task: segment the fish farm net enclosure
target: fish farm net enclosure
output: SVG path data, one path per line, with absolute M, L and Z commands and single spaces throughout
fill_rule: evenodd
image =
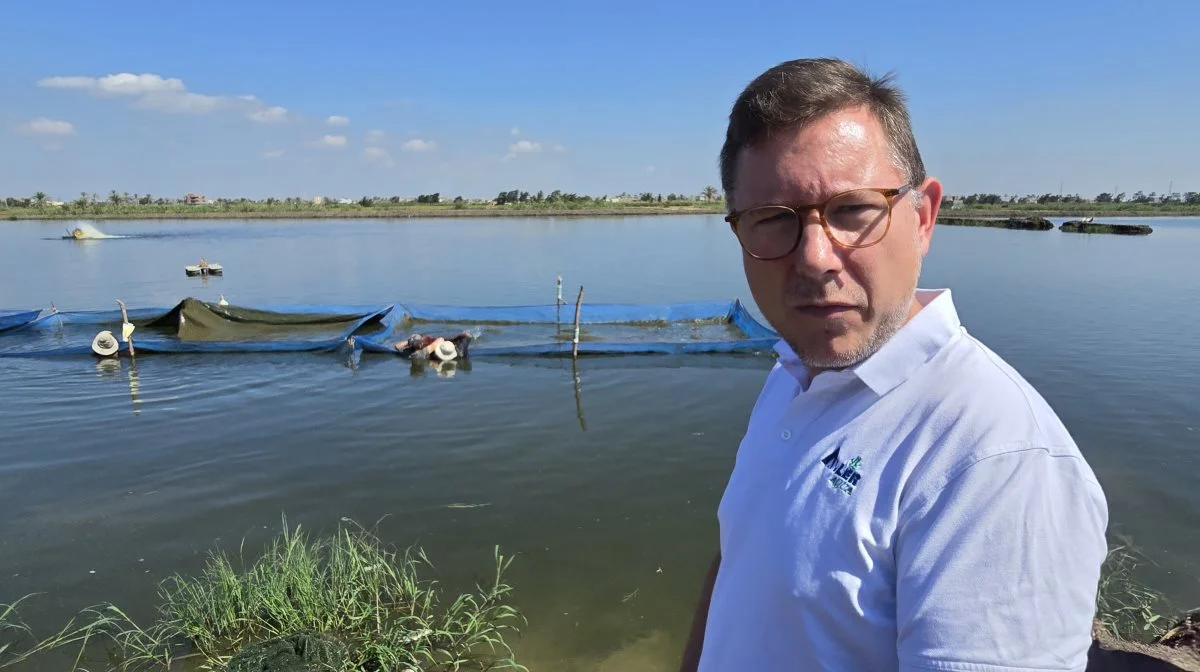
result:
M 298 305 L 245 307 L 213 303 L 187 298 L 171 308 L 134 308 L 126 312 L 136 353 L 261 352 L 317 352 L 347 349 L 396 354 L 394 344 L 413 334 L 450 337 L 466 330 L 472 337 L 469 356 L 533 355 L 538 356 L 571 355 L 575 347 L 575 306 L 569 304 L 524 306 L 445 306 L 396 303 L 370 306 Z M 754 352 L 769 351 L 779 337 L 755 318 L 736 300 L 653 305 L 625 304 L 582 304 L 579 313 L 579 355 L 656 353 L 667 354 Z M 122 311 L 64 311 L 52 310 L 0 310 L 0 357 L 29 356 L 93 355 L 93 341 L 104 330 L 120 342 L 121 354 L 127 349 L 122 339 Z

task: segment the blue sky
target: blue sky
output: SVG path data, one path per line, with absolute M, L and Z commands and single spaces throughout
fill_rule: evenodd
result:
M 0 194 L 28 195 L 41 189 L 60 199 L 111 189 L 176 197 L 193 190 L 215 197 L 414 195 L 425 192 L 486 198 L 508 189 L 572 191 L 597 195 L 639 191 L 697 193 L 707 184 L 718 185 L 716 161 L 729 104 L 758 72 L 785 59 L 810 56 L 840 56 L 878 73 L 894 70 L 910 98 L 917 135 L 927 165 L 951 193 L 1014 193 L 1127 191 L 1200 190 L 1200 87 L 1195 86 L 1200 46 L 1191 31 L 1200 19 L 1200 3 L 1190 2 L 941 2 L 563 2 L 445 3 L 275 1 L 183 3 L 47 1 L 6 5 L 0 64 Z

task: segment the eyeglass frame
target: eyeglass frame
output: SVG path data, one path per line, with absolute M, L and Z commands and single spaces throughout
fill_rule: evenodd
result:
M 784 205 L 766 204 L 739 211 L 733 210 L 723 219 L 728 223 L 743 249 L 754 259 L 768 261 L 785 258 L 794 252 L 803 238 L 804 218 L 800 213 L 815 209 L 825 233 L 832 242 L 840 247 L 852 249 L 864 249 L 875 245 L 882 241 L 890 230 L 893 211 L 893 199 L 912 191 L 914 187 L 907 184 L 897 188 L 881 188 L 861 187 L 837 192 L 821 203 L 793 207 Z M 834 236 L 825 217 L 825 210 L 829 203 L 842 196 L 859 191 L 869 191 L 882 194 L 888 206 L 887 220 L 883 234 L 876 240 L 868 244 L 862 245 L 843 243 Z M 737 233 L 737 223 L 746 213 L 763 208 L 778 208 L 791 212 L 796 218 L 798 224 L 796 238 L 790 249 L 779 256 L 767 257 L 758 256 L 746 249 Z

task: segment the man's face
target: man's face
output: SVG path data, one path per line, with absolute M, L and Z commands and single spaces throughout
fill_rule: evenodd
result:
M 891 228 L 879 243 L 859 250 L 839 246 L 825 234 L 815 210 L 803 213 L 803 236 L 792 255 L 773 261 L 757 260 L 743 251 L 744 267 L 751 293 L 766 318 L 811 370 L 849 367 L 869 357 L 920 308 L 913 299 L 923 257 L 927 251 L 941 198 L 941 185 L 931 177 L 921 188 L 921 206 L 915 207 L 911 193 L 892 198 Z M 836 193 L 861 187 L 898 188 L 905 184 L 903 173 L 893 164 L 885 134 L 875 117 L 863 107 L 832 113 L 799 130 L 778 133 L 758 145 L 744 149 L 740 154 L 732 204 L 741 211 L 760 205 L 802 205 L 820 203 Z

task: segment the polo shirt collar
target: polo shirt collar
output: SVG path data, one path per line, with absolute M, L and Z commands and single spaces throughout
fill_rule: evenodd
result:
M 961 332 L 961 324 L 949 289 L 933 290 L 917 289 L 916 299 L 922 306 L 921 310 L 915 315 L 875 353 L 862 362 L 845 370 L 822 372 L 817 378 L 828 376 L 835 378 L 857 378 L 877 395 L 882 396 L 903 382 Z M 782 339 L 775 347 L 781 366 L 797 379 L 805 390 L 817 381 L 810 381 L 808 369 L 790 347 Z

